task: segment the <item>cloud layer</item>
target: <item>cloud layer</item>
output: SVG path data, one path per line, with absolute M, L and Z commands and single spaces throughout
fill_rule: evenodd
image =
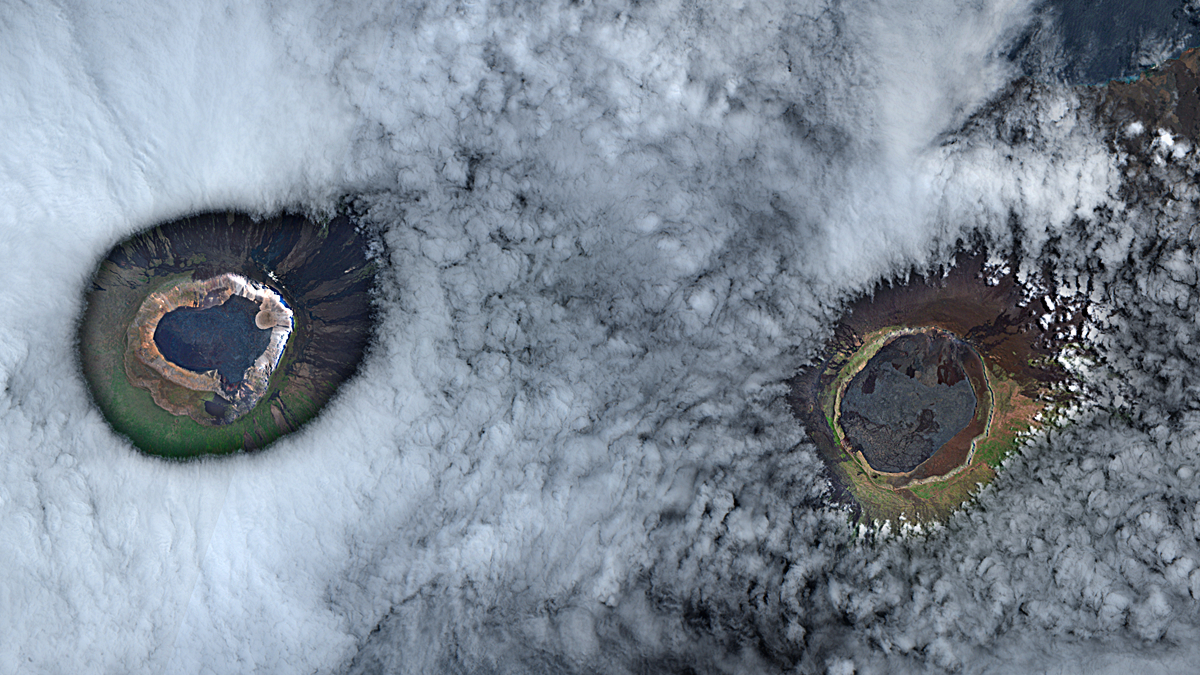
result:
M 1198 593 L 1193 362 L 1193 154 L 1168 152 L 1146 173 L 1131 177 L 1074 91 L 1055 85 L 1017 84 L 1009 50 L 1037 17 L 1026 4 L 844 3 L 327 4 L 19 7 L 4 21 L 0 82 L 0 330 L 0 608 L 0 671 L 301 672 L 654 672 L 991 670 L 1171 664 L 1193 658 Z M 380 335 L 361 372 L 315 423 L 261 454 L 182 465 L 140 457 L 109 430 L 87 400 L 69 340 L 93 266 L 116 240 L 165 218 L 211 208 L 328 210 L 346 193 L 385 242 Z M 1089 378 L 1096 403 L 1072 425 L 1030 444 L 974 507 L 940 530 L 915 538 L 856 538 L 842 513 L 823 506 L 823 468 L 784 404 L 785 381 L 819 349 L 844 303 L 881 281 L 945 262 L 962 241 L 1014 248 L 1047 292 L 1093 294 L 1099 360 Z M 1136 180 L 1177 190 L 1169 200 L 1117 188 Z

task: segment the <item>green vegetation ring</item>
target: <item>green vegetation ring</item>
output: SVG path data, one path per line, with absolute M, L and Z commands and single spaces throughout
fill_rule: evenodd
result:
M 94 400 L 115 431 L 129 438 L 142 452 L 177 459 L 258 449 L 302 426 L 321 410 L 343 381 L 355 373 L 373 333 L 374 315 L 370 296 L 376 269 L 367 235 L 345 216 L 321 222 L 290 214 L 257 220 L 240 213 L 209 213 L 163 224 L 134 236 L 114 247 L 101 263 L 93 279 L 79 331 L 79 359 Z

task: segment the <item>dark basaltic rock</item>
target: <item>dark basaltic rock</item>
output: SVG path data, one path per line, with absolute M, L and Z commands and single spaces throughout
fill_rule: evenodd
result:
M 853 448 L 862 452 L 872 468 L 882 472 L 901 473 L 912 471 L 969 424 L 974 414 L 977 401 L 961 362 L 968 356 L 967 346 L 946 336 L 923 333 L 897 337 L 883 347 L 851 381 L 845 392 L 841 410 L 841 425 Z

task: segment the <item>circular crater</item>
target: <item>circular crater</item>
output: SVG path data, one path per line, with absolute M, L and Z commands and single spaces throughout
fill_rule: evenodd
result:
M 871 468 L 883 473 L 906 474 L 913 471 L 953 440 L 963 450 L 969 450 L 970 438 L 960 438 L 980 411 L 985 420 L 989 404 L 985 390 L 981 399 L 976 393 L 971 379 L 978 381 L 982 374 L 978 358 L 967 344 L 941 331 L 926 331 L 918 333 L 902 334 L 888 340 L 849 382 L 842 397 L 839 420 L 847 441 L 854 451 L 860 452 Z M 967 369 L 977 372 L 976 378 L 968 378 Z M 957 454 L 965 459 L 966 451 Z
M 294 314 L 277 291 L 236 274 L 225 274 L 201 281 L 184 281 L 149 295 L 142 303 L 127 332 L 124 366 L 131 383 L 150 392 L 155 404 L 175 415 L 186 415 L 205 426 L 230 424 L 252 410 L 265 393 L 295 328 Z M 190 392 L 213 392 L 212 398 L 186 397 L 174 400 L 170 394 L 181 388 Z M 266 314 L 277 319 L 259 327 L 258 316 Z
M 1080 337 L 1087 307 L 1082 295 L 1076 303 L 1036 301 L 1018 280 L 1016 259 L 994 259 L 984 254 L 962 254 L 950 268 L 929 276 L 913 275 L 904 283 L 882 285 L 847 308 L 820 356 L 793 378 L 788 401 L 828 469 L 831 503 L 848 507 L 861 524 L 905 520 L 939 521 L 963 507 L 982 486 L 992 482 L 1006 459 L 1025 438 L 1075 399 L 1058 356 L 1065 349 L 1087 353 Z
M 271 336 L 267 326 L 260 326 L 256 320 L 259 310 L 255 303 L 240 296 L 232 296 L 220 304 L 203 309 L 191 307 L 181 307 L 161 315 L 152 333 L 153 343 L 167 361 L 196 373 L 216 371 L 225 382 L 236 384 L 244 379 L 244 371 L 252 366 L 257 357 L 267 350 Z
M 290 213 L 260 220 L 238 213 L 208 213 L 160 225 L 121 242 L 105 256 L 93 278 L 79 332 L 79 358 L 93 398 L 113 428 L 144 452 L 176 459 L 259 449 L 302 426 L 320 411 L 341 384 L 356 371 L 373 332 L 374 317 L 370 297 L 376 266 L 369 254 L 370 237 L 346 216 L 318 222 Z

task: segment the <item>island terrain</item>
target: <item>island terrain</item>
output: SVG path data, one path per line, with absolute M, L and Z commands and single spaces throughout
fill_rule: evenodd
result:
M 79 362 L 93 398 L 113 429 L 146 453 L 177 459 L 260 449 L 310 421 L 357 370 L 373 336 L 375 316 L 371 296 L 377 265 L 371 251 L 380 249 L 371 232 L 346 215 L 317 220 L 289 213 L 266 218 L 225 212 L 193 216 L 154 226 L 117 244 L 100 263 L 91 284 L 79 330 Z

